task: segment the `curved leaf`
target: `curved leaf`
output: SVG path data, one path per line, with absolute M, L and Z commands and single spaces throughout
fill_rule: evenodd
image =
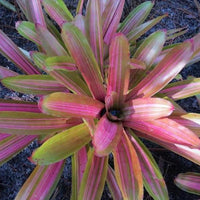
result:
M 64 92 L 65 90 L 67 93 L 67 89 L 50 76 L 48 75 L 21 75 L 14 77 L 10 77 L 6 78 L 1 81 L 4 86 L 12 90 L 19 92 L 28 94 L 41 95 L 46 95 L 51 93 L 60 91 Z
M 95 100 L 90 97 L 67 93 L 57 92 L 59 93 L 54 93 L 45 97 L 40 100 L 39 105 L 41 109 L 44 113 L 50 114 L 56 116 L 60 116 L 64 117 L 71 116 L 69 117 L 88 118 L 96 118 L 100 116 L 100 113 L 104 106 L 104 104 L 99 101 Z
M 74 153 L 83 147 L 87 144 L 88 144 L 91 139 L 90 135 L 89 130 L 85 124 L 80 124 L 69 129 L 61 132 L 52 137 L 45 142 L 38 148 L 34 151 L 31 157 L 31 161 L 37 164 L 42 165 L 48 165 L 59 161 L 66 158 Z
M 106 179 L 107 174 L 108 162 L 108 156 L 104 157 L 99 157 L 95 156 L 94 152 L 91 149 L 88 154 L 88 160 L 84 174 L 82 180 L 79 193 L 78 200 L 100 200 L 102 195 Z
M 62 162 L 57 163 L 47 166 L 36 166 L 36 167 L 23 185 L 19 192 L 15 198 L 15 200 L 20 200 L 24 199 L 28 200 L 39 199 L 49 199 L 51 196 L 61 176 L 64 167 L 65 161 L 60 161 Z
M 49 134 L 57 132 L 67 128 L 69 126 L 67 123 L 67 119 L 65 118 L 58 118 L 47 115 L 41 113 L 23 112 L 22 112 L 1 111 L 0 114 L 0 132 L 12 134 L 27 135 L 34 135 Z
M 87 40 L 80 30 L 76 27 L 69 23 L 67 23 L 63 25 L 62 33 L 61 34 L 66 46 L 74 60 L 77 66 L 85 80 L 94 98 L 98 99 L 103 101 L 105 96 L 105 89 L 103 83 L 103 81 L 98 64 Z
M 138 200 L 142 200 L 143 198 L 143 187 L 142 174 L 139 161 L 135 150 L 126 134 L 123 134 L 123 135 L 115 150 L 113 151 L 114 161 L 115 174 L 116 178 L 124 199 Z

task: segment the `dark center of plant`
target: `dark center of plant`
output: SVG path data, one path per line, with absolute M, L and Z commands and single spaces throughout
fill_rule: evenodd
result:
M 112 121 L 120 121 L 122 118 L 122 111 L 119 109 L 110 109 L 107 114 L 108 119 Z

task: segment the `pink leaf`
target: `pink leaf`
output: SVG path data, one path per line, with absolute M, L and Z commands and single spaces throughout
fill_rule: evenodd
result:
M 103 17 L 103 28 L 104 42 L 108 45 L 110 44 L 111 40 L 116 32 L 121 18 L 122 13 L 125 0 L 110 0 L 107 4 L 104 11 L 102 15 Z
M 100 200 L 102 195 L 106 179 L 107 174 L 108 162 L 108 156 L 106 157 L 96 157 L 93 151 L 89 151 L 88 156 L 88 160 L 85 171 L 83 175 L 83 176 L 79 193 L 78 199 L 85 200 Z
M 130 61 L 129 56 L 129 46 L 128 41 L 124 35 L 119 33 L 115 37 L 112 41 L 110 46 L 109 53 L 109 64 L 108 79 L 107 96 L 110 96 L 112 92 L 115 92 L 117 96 L 116 97 L 115 107 L 119 107 L 124 101 L 124 94 L 125 96 L 128 90 L 129 78 L 130 73 L 129 62 Z
M 191 131 L 173 120 L 166 118 L 161 118 L 163 119 L 158 119 L 150 121 L 137 121 L 135 120 L 131 122 L 124 122 L 124 125 L 131 128 L 141 132 L 155 138 L 159 138 L 161 141 L 173 144 L 177 144 L 186 145 L 194 148 L 196 147 L 200 147 L 200 141 L 198 137 Z
M 192 54 L 191 43 L 187 42 L 174 47 L 154 69 L 128 94 L 127 99 L 130 99 L 136 97 L 150 97 L 157 93 L 159 91 L 164 87 L 180 72 L 190 59 Z
M 142 174 L 139 161 L 135 150 L 126 134 L 123 134 L 122 138 L 121 136 L 121 140 L 118 144 L 116 148 L 113 152 L 115 173 L 118 184 L 122 193 L 123 199 L 140 200 L 144 199 L 143 198 L 143 185 Z
M 123 109 L 124 117 L 124 121 L 140 120 L 144 121 L 148 121 L 159 118 L 169 116 L 172 112 L 174 108 L 174 107 L 169 101 L 159 98 L 137 98 L 126 103 L 124 108 Z
M 75 61 L 76 64 L 87 84 L 94 98 L 98 99 L 103 101 L 105 96 L 105 89 L 103 83 L 103 81 L 99 67 L 92 50 L 89 45 L 87 40 L 80 30 L 76 27 L 69 23 L 67 23 L 63 25 L 63 29 L 61 34 L 64 41 L 68 50 Z
M 122 125 L 120 122 L 113 122 L 108 119 L 106 115 L 104 115 L 100 120 L 98 123 L 96 130 L 94 134 L 93 143 L 95 150 L 96 155 L 100 156 L 104 156 L 109 154 L 117 145 L 122 135 L 123 130 Z
M 22 54 L 22 53 L 14 43 L 0 30 L 0 52 L 4 55 L 21 69 L 26 73 L 29 74 L 40 74 L 40 73 L 32 64 L 25 55 Z
M 47 113 L 56 116 L 60 116 L 64 117 L 71 116 L 69 117 L 88 118 L 98 118 L 102 109 L 103 109 L 104 105 L 104 104 L 99 101 L 95 100 L 90 97 L 84 96 L 68 93 L 57 92 L 50 95 L 46 96 L 40 100 L 39 105 L 41 109 L 44 113 Z
M 15 199 L 18 200 L 26 199 L 27 200 L 45 199 L 49 199 L 51 196 L 61 176 L 64 166 L 65 162 L 64 161 L 60 161 L 60 162 L 50 165 L 46 166 L 36 166 L 36 167 L 24 184 L 17 195 Z

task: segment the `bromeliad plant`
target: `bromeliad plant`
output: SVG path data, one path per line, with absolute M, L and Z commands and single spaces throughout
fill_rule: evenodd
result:
M 167 15 L 161 16 L 144 23 L 154 3 L 148 1 L 135 8 L 121 24 L 120 21 L 125 0 L 88 0 L 86 14 L 82 15 L 83 0 L 80 0 L 77 9 L 77 15 L 73 17 L 62 0 L 17 0 L 18 4 L 28 20 L 17 22 L 16 27 L 19 33 L 26 38 L 32 41 L 38 46 L 38 50 L 29 53 L 19 49 L 1 30 L 0 35 L 0 51 L 26 74 L 20 75 L 3 67 L 0 68 L 1 81 L 4 86 L 15 91 L 39 96 L 39 103 L 17 101 L 1 100 L 0 105 L 0 160 L 1 164 L 6 162 L 37 138 L 42 145 L 33 152 L 30 160 L 37 165 L 34 170 L 17 195 L 16 199 L 49 199 L 61 175 L 66 158 L 71 156 L 72 162 L 72 190 L 71 199 L 83 199 L 87 200 L 100 199 L 106 182 L 114 199 L 143 199 L 143 184 L 147 191 L 154 199 L 163 200 L 169 199 L 166 185 L 159 169 L 152 155 L 139 138 L 145 138 L 158 144 L 200 165 L 199 114 L 188 113 L 176 104 L 176 100 L 195 95 L 200 92 L 200 82 L 199 78 L 168 84 L 186 65 L 200 59 L 200 34 L 180 44 L 163 47 L 166 41 L 184 33 L 184 29 L 167 30 L 160 30 L 153 33 L 145 39 L 138 39 Z M 108 160 L 112 153 L 114 160 L 114 168 L 109 165 Z M 61 33 L 48 18 L 47 14 L 56 22 L 60 29 Z

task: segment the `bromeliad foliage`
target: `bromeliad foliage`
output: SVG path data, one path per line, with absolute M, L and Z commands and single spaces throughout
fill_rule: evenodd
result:
M 30 160 L 37 165 L 34 170 L 17 195 L 16 199 L 48 199 L 54 190 L 62 172 L 65 160 L 70 155 L 72 159 L 72 190 L 71 199 L 95 200 L 100 199 L 106 182 L 114 199 L 133 199 L 138 200 L 143 199 L 143 185 L 149 194 L 156 200 L 169 199 L 167 189 L 161 173 L 152 155 L 139 138 L 140 137 L 150 140 L 200 165 L 200 143 L 199 136 L 200 124 L 199 120 L 200 115 L 195 113 L 188 113 L 178 106 L 174 101 L 198 94 L 200 90 L 200 81 L 197 77 L 191 80 L 168 83 L 188 64 L 200 59 L 200 34 L 180 44 L 163 47 L 166 41 L 184 33 L 184 29 L 167 30 L 159 30 L 153 33 L 145 39 L 138 39 L 145 33 L 167 15 L 164 15 L 144 23 L 153 6 L 153 2 L 148 1 L 140 5 L 131 12 L 121 24 L 120 21 L 125 0 L 88 0 L 86 14 L 82 16 L 83 0 L 79 1 L 76 17 L 72 16 L 62 0 L 18 0 L 17 3 L 25 15 L 28 21 L 21 21 L 16 23 L 16 28 L 21 35 L 35 43 L 38 47 L 38 51 L 29 52 L 29 58 L 1 31 L 0 36 L 0 50 L 4 55 L 23 71 L 25 75 L 20 75 L 3 67 L 0 68 L 1 83 L 11 90 L 28 94 L 34 94 L 40 98 L 38 104 L 29 102 L 0 100 L 0 160 L 1 164 L 6 162 L 37 138 L 42 145 L 32 153 Z M 114 169 L 109 165 L 108 160 L 112 153 L 114 160 Z M 57 30 L 49 17 L 56 22 L 61 31 Z

